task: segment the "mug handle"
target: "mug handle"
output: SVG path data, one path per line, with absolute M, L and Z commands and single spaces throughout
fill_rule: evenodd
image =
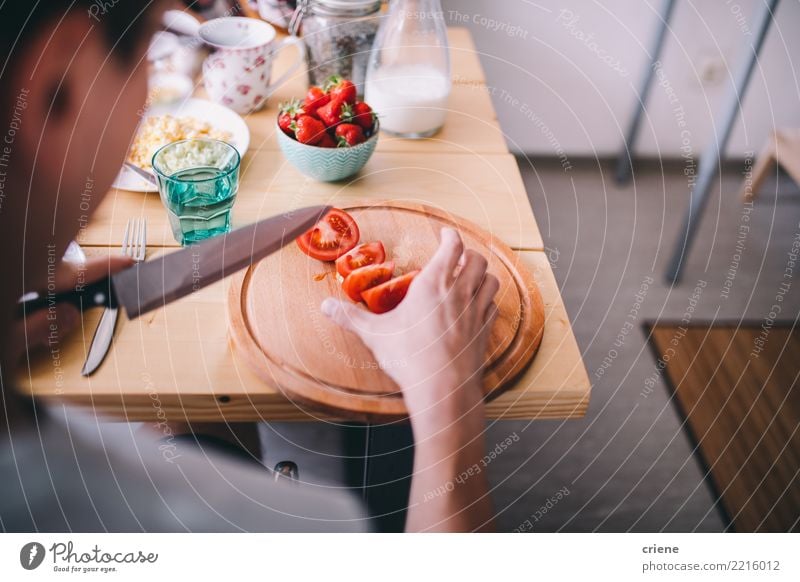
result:
M 296 71 L 306 59 L 306 49 L 305 44 L 301 38 L 296 36 L 287 36 L 274 48 L 271 54 L 274 56 L 283 49 L 290 45 L 295 45 L 298 50 L 298 56 L 295 62 L 277 79 L 268 86 L 268 93 L 270 95 Z

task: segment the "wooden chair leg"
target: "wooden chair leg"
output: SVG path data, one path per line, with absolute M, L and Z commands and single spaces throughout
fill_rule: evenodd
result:
M 777 163 L 775 145 L 777 135 L 773 132 L 757 157 L 755 162 L 750 171 L 750 175 L 745 177 L 741 192 L 742 199 L 747 202 L 751 201 L 755 198 L 768 174 L 772 171 Z
M 776 131 L 775 153 L 774 156 L 778 164 L 793 180 L 796 184 L 800 185 L 800 130 L 796 129 L 790 130 L 782 130 Z

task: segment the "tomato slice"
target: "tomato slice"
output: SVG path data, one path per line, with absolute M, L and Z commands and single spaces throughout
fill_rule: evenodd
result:
M 385 249 L 383 243 L 378 241 L 361 244 L 336 260 L 336 265 L 337 271 L 343 278 L 348 276 L 354 270 L 364 267 L 368 265 L 381 263 L 385 261 L 386 257 Z
M 349 298 L 356 302 L 361 301 L 363 292 L 377 285 L 387 282 L 392 278 L 394 270 L 394 261 L 371 265 L 366 266 L 355 270 L 349 274 L 342 284 L 342 289 Z
M 300 249 L 310 257 L 323 261 L 332 261 L 354 248 L 359 241 L 360 233 L 357 225 L 353 218 L 343 210 L 333 208 L 314 227 L 299 237 L 296 241 Z
M 395 308 L 405 297 L 411 282 L 420 271 L 416 270 L 395 278 L 376 286 L 370 288 L 362 293 L 362 298 L 366 303 L 369 310 L 374 313 L 379 314 L 388 312 Z

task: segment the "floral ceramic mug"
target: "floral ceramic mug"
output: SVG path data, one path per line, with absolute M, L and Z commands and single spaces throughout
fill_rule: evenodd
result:
M 271 25 L 258 19 L 242 17 L 225 17 L 208 21 L 200 27 L 198 34 L 206 44 L 216 49 L 203 63 L 203 77 L 206 90 L 211 99 L 228 107 L 239 113 L 244 114 L 259 110 L 273 91 L 296 71 L 305 60 L 305 46 L 299 38 L 291 36 L 276 42 L 276 31 Z M 277 79 L 271 82 L 271 72 L 273 59 L 278 52 L 290 44 L 298 47 L 298 57 L 292 66 Z

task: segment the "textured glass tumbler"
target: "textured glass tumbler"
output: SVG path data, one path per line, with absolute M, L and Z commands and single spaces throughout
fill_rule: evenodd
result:
M 160 148 L 153 156 L 152 166 L 156 175 L 161 199 L 168 212 L 170 224 L 175 239 L 184 246 L 231 231 L 231 212 L 238 189 L 240 155 L 233 146 L 223 141 L 208 139 L 190 139 L 171 143 Z

